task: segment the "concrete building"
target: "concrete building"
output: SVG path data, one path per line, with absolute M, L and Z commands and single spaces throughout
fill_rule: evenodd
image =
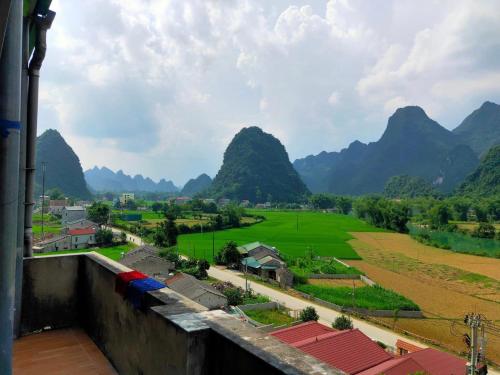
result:
M 69 222 L 66 223 L 64 229 L 63 227 L 62 232 L 67 234 L 67 232 L 71 229 L 76 229 L 93 228 L 97 230 L 99 226 L 95 223 L 94 222 L 84 218 Z
M 135 196 L 134 193 L 122 193 L 119 199 L 120 200 L 120 204 L 124 206 L 127 205 L 128 202 L 133 201 L 135 200 Z
M 71 237 L 71 249 L 82 249 L 90 247 L 96 244 L 95 236 L 96 232 L 96 228 L 84 228 L 80 229 L 71 229 L 67 232 Z
M 64 227 L 67 223 L 86 218 L 86 212 L 84 207 L 80 206 L 67 206 L 62 209 L 61 214 L 61 222 Z
M 56 236 L 52 237 L 39 242 L 33 246 L 33 253 L 40 253 L 58 251 L 71 249 L 71 236 L 67 234 L 63 234 Z
M 170 277 L 171 272 L 175 271 L 175 264 L 158 255 L 159 251 L 156 247 L 145 245 L 134 249 L 124 255 L 119 261 L 122 264 L 130 268 L 141 272 L 161 281 L 163 281 Z
M 216 289 L 190 275 L 181 272 L 166 280 L 165 282 L 169 288 L 211 310 L 220 308 L 223 306 L 227 305 L 227 297 Z
M 66 197 L 65 199 L 57 200 L 49 200 L 49 207 L 48 209 L 51 214 L 61 215 L 64 208 L 64 207 L 68 206 L 68 201 L 69 201 Z

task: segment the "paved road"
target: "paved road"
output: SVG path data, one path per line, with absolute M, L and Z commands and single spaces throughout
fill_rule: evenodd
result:
M 336 311 L 316 304 L 311 301 L 307 301 L 294 297 L 275 289 L 266 286 L 259 283 L 249 281 L 253 290 L 257 293 L 268 296 L 271 299 L 293 310 L 301 310 L 308 306 L 313 306 L 316 310 L 320 317 L 320 322 L 331 327 L 331 323 L 341 314 Z M 353 319 L 354 328 L 358 328 L 372 339 L 380 341 L 390 346 L 394 347 L 398 338 L 422 347 L 427 347 L 427 345 L 421 343 L 380 327 L 368 323 L 362 320 Z M 242 273 L 216 267 L 211 267 L 208 271 L 209 276 L 225 281 L 229 281 L 235 285 L 245 288 L 245 280 Z

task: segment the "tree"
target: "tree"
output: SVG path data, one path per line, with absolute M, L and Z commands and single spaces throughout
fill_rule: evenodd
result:
M 156 246 L 161 247 L 171 247 L 176 245 L 177 243 L 178 230 L 176 225 L 175 220 L 172 216 L 168 216 L 167 219 L 159 224 L 153 236 L 153 239 Z
M 104 245 L 108 245 L 112 243 L 113 241 L 113 234 L 111 230 L 105 229 L 100 229 L 96 231 L 95 236 L 95 240 L 97 244 Z
M 432 228 L 440 228 L 447 225 L 451 217 L 450 211 L 448 207 L 445 203 L 440 203 L 433 206 L 429 212 L 430 220 Z
M 50 189 L 47 193 L 47 194 L 51 200 L 61 200 L 65 198 L 63 192 L 58 188 L 57 187 Z
M 123 230 L 120 234 L 120 240 L 122 243 L 126 243 L 127 239 L 126 233 Z
M 471 235 L 474 237 L 491 239 L 495 238 L 496 229 L 495 228 L 492 224 L 488 223 L 480 222 L 477 228 L 474 229 Z
M 334 206 L 334 201 L 330 195 L 321 193 L 319 194 L 314 194 L 310 196 L 309 201 L 312 206 L 316 209 L 324 209 L 333 208 Z
M 338 316 L 332 324 L 332 327 L 339 330 L 346 330 L 353 329 L 353 325 L 352 321 L 349 317 L 342 314 L 341 316 Z
M 157 213 L 163 209 L 163 204 L 159 202 L 154 202 L 151 207 L 154 212 Z
M 310 306 L 309 306 L 305 308 L 300 312 L 300 320 L 304 321 L 302 322 L 313 321 L 317 321 L 319 318 L 319 316 L 316 311 L 314 307 Z
M 94 202 L 87 210 L 87 218 L 101 226 L 107 223 L 109 218 L 110 210 L 109 206 L 101 202 Z
M 217 264 L 232 265 L 239 264 L 241 259 L 241 255 L 237 248 L 237 244 L 233 241 L 228 241 L 215 257 L 215 260 Z

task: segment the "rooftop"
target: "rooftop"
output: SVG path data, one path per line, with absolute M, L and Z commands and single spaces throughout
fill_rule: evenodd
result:
M 73 236 L 82 235 L 92 235 L 96 233 L 96 230 L 93 228 L 83 228 L 79 229 L 70 229 L 68 232 L 69 234 Z
M 286 343 L 291 344 L 310 338 L 318 336 L 327 333 L 337 331 L 334 329 L 326 326 L 315 321 L 311 321 L 305 323 L 275 331 L 271 333 L 271 335 Z
M 70 211 L 84 211 L 85 209 L 84 207 L 80 206 L 68 206 L 64 207 L 65 210 Z

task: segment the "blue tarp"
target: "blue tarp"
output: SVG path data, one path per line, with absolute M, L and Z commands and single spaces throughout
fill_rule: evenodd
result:
M 126 297 L 132 304 L 136 308 L 143 308 L 144 300 L 144 295 L 146 292 L 161 289 L 166 287 L 163 283 L 151 278 L 144 279 L 140 279 L 134 280 L 129 283 L 127 288 Z

